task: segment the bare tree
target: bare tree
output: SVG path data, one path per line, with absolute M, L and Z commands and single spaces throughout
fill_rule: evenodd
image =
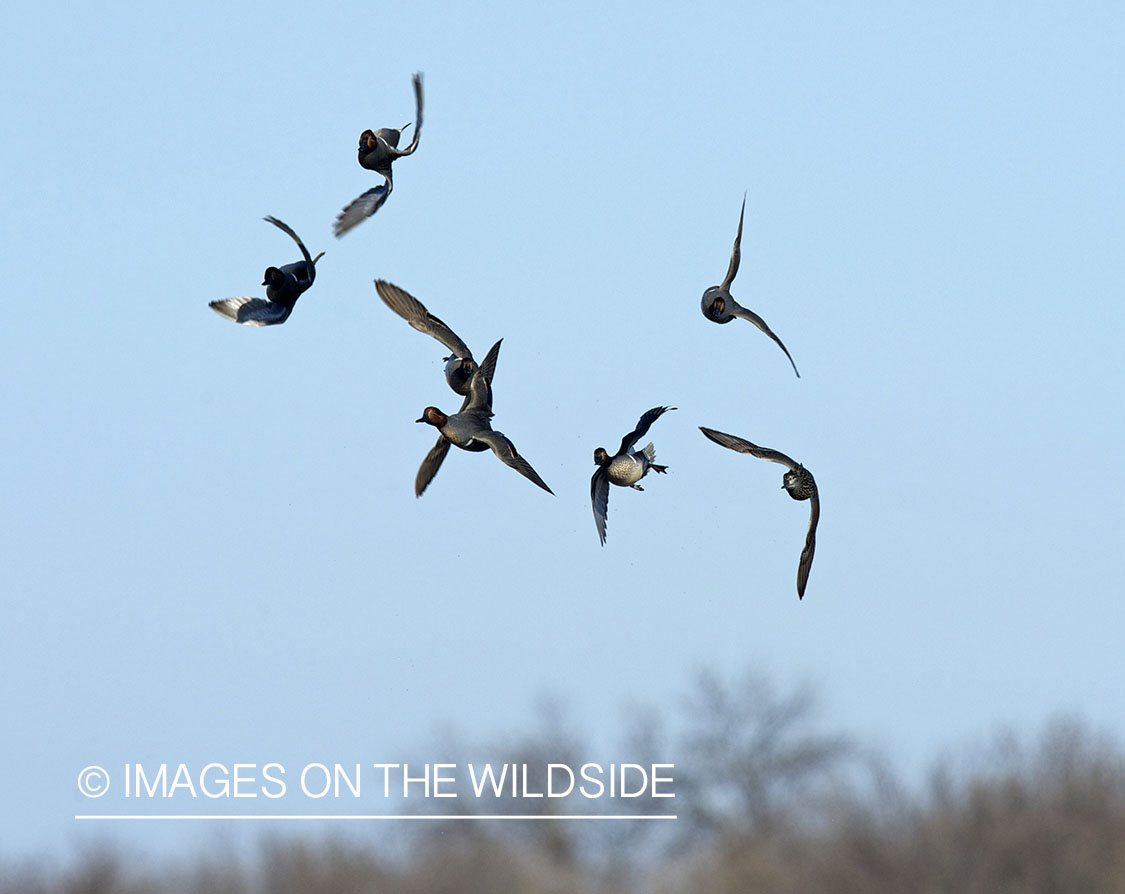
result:
M 772 834 L 802 820 L 801 808 L 811 799 L 828 796 L 853 749 L 846 736 L 822 734 L 814 728 L 815 699 L 809 686 L 797 686 L 787 692 L 779 692 L 765 677 L 751 672 L 733 684 L 725 684 L 710 672 L 699 673 L 686 710 L 686 732 L 682 750 L 688 756 L 677 780 L 693 835 Z

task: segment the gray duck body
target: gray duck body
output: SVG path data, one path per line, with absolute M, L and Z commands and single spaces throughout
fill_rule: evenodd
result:
M 424 422 L 437 427 L 441 435 L 439 441 L 425 458 L 416 476 L 415 487 L 416 496 L 420 496 L 437 472 L 445 458 L 450 444 L 471 452 L 493 451 L 500 460 L 549 493 L 553 493 L 528 462 L 521 456 L 513 443 L 503 433 L 492 429 L 492 392 L 484 370 L 481 366 L 474 373 L 470 382 L 470 392 L 460 412 L 448 416 L 435 407 L 427 407 L 417 422 Z

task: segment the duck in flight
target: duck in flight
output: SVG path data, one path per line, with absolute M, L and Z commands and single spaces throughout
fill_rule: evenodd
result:
M 803 598 L 815 550 L 815 536 L 820 513 L 818 490 L 813 474 L 803 466 L 781 452 L 756 445 L 742 438 L 700 426 L 700 430 L 708 438 L 716 443 L 733 450 L 785 465 L 789 471 L 784 473 L 782 486 L 795 501 L 810 500 L 810 519 L 805 544 L 799 560 L 797 579 L 797 588 L 799 599 Z
M 385 182 L 364 192 L 345 207 L 335 220 L 334 233 L 338 238 L 378 211 L 392 191 L 392 164 L 396 159 L 413 154 L 418 145 L 423 117 L 423 94 L 421 73 L 416 73 L 413 78 L 416 107 L 413 136 L 409 145 L 404 149 L 397 149 L 402 133 L 411 123 L 406 124 L 401 128 L 381 128 L 374 131 L 370 129 L 364 131 L 359 137 L 358 160 L 362 167 L 383 175 Z
M 740 244 L 742 235 L 745 200 L 744 196 L 736 237 L 734 242 L 727 274 L 720 285 L 707 288 L 703 294 L 701 301 L 701 309 L 704 316 L 713 322 L 720 324 L 726 324 L 736 317 L 750 321 L 774 341 L 786 355 L 798 377 L 799 373 L 793 360 L 784 344 L 759 315 L 737 303 L 730 293 L 730 287 L 738 271 L 740 260 Z
M 424 459 L 417 475 L 415 485 L 416 495 L 420 496 L 439 469 L 451 444 L 468 451 L 479 452 L 491 449 L 500 460 L 549 493 L 553 493 L 531 466 L 518 452 L 513 444 L 506 436 L 492 428 L 491 390 L 482 364 L 470 379 L 470 393 L 461 411 L 448 416 L 434 406 L 427 407 L 416 422 L 429 424 L 440 430 L 441 439 Z
M 598 467 L 591 479 L 591 500 L 598 534 L 603 547 L 606 540 L 606 523 L 608 508 L 609 484 L 644 491 L 638 483 L 650 470 L 665 474 L 668 466 L 655 464 L 655 448 L 651 442 L 640 450 L 634 450 L 635 445 L 647 432 L 652 423 L 667 411 L 677 408 L 655 407 L 644 413 L 640 418 L 635 429 L 624 437 L 616 454 L 610 456 L 604 447 L 597 447 L 594 453 L 594 462 Z
M 441 320 L 429 312 L 423 304 L 404 290 L 386 280 L 376 279 L 375 287 L 382 301 L 393 311 L 408 322 L 415 329 L 436 339 L 453 353 L 446 357 L 445 376 L 448 384 L 456 393 L 467 397 L 470 393 L 470 381 L 478 366 L 466 344 Z M 496 357 L 490 352 L 492 367 L 486 370 L 486 378 L 490 384 L 494 375 Z M 494 348 L 498 353 L 499 341 Z
M 288 225 L 272 216 L 268 216 L 263 219 L 279 228 L 295 241 L 305 259 L 280 267 L 267 267 L 262 284 L 267 286 L 266 299 L 251 297 L 227 298 L 209 302 L 209 306 L 222 316 L 235 322 L 252 326 L 264 326 L 284 323 L 292 312 L 297 300 L 314 283 L 316 271 L 315 264 L 323 256 L 323 252 L 312 258 L 302 241 Z

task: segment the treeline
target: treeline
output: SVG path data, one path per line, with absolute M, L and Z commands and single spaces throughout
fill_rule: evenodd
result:
M 985 750 L 935 768 L 925 786 L 906 786 L 884 763 L 848 737 L 824 732 L 817 725 L 814 699 L 806 688 L 780 692 L 763 679 L 752 677 L 730 684 L 704 674 L 680 709 L 632 717 L 622 752 L 639 764 L 675 761 L 674 801 L 567 798 L 458 798 L 425 807 L 486 814 L 676 812 L 676 821 L 485 820 L 400 823 L 390 844 L 379 826 L 379 844 L 347 839 L 270 837 L 253 857 L 208 854 L 159 865 L 118 852 L 86 853 L 66 869 L 13 864 L 0 868 L 0 891 L 22 894 L 429 894 L 575 894 L 743 892 L 950 892 L 955 894 L 1125 892 L 1125 755 L 1118 744 L 1073 721 L 1054 721 L 1031 743 L 1002 737 Z M 590 751 L 557 713 L 532 734 L 487 749 L 456 742 L 453 748 L 483 752 L 541 773 L 550 762 L 581 766 Z

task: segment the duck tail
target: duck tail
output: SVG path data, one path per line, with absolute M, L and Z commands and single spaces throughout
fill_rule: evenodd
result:
M 653 443 L 651 442 L 643 448 L 641 452 L 647 460 L 648 468 L 658 473 L 666 473 L 668 467 L 665 465 L 659 465 L 654 462 L 656 453 Z

